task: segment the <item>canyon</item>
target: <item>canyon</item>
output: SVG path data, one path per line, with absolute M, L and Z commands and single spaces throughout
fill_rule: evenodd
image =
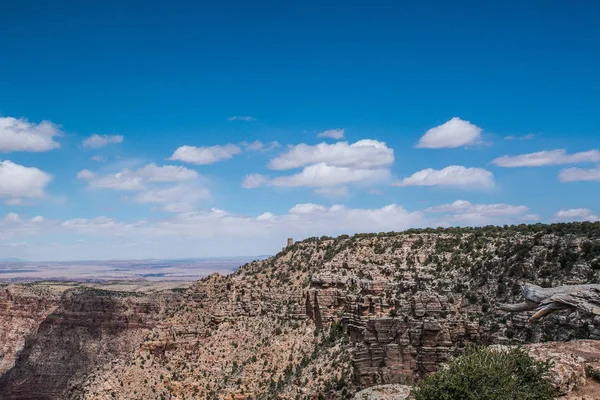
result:
M 600 282 L 600 223 L 572 223 L 564 224 L 469 228 L 428 229 L 348 236 L 311 238 L 292 244 L 273 257 L 247 263 L 229 275 L 212 274 L 185 288 L 149 293 L 109 290 L 81 285 L 74 287 L 38 283 L 25 285 L 11 284 L 0 286 L 0 399 L 330 399 L 353 398 L 358 391 L 380 385 L 410 385 L 471 344 L 504 345 L 561 343 L 584 339 L 591 348 L 600 337 L 600 318 L 577 311 L 557 313 L 534 323 L 527 321 L 531 313 L 510 314 L 497 308 L 497 303 L 515 303 L 521 300 L 520 284 L 530 282 L 544 287 Z M 595 364 L 595 354 L 585 362 Z

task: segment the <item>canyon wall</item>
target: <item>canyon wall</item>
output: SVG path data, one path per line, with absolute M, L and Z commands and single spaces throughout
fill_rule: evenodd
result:
M 64 293 L 55 309 L 51 310 L 34 334 L 27 341 L 14 367 L 0 378 L 0 398 L 37 398 L 24 382 L 45 389 L 40 398 L 80 398 L 93 399 L 132 398 L 271 399 L 350 398 L 359 389 L 377 384 L 409 383 L 429 373 L 449 357 L 460 353 L 468 343 L 514 344 L 575 339 L 600 339 L 600 319 L 576 312 L 562 312 L 530 325 L 527 313 L 511 315 L 497 309 L 496 304 L 520 301 L 520 283 L 529 282 L 545 286 L 600 282 L 600 223 L 583 223 L 496 228 L 428 230 L 348 236 L 312 238 L 294 244 L 270 259 L 250 263 L 228 276 L 213 275 L 197 282 L 182 294 L 142 297 L 93 292 Z

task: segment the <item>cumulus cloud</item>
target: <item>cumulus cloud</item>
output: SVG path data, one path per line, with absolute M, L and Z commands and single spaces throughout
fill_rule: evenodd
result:
M 271 177 L 266 175 L 256 174 L 247 175 L 242 183 L 243 188 L 256 188 L 261 186 L 317 188 L 314 193 L 330 197 L 342 196 L 348 194 L 348 184 L 373 185 L 390 179 L 391 174 L 389 169 L 394 160 L 394 151 L 384 143 L 374 140 L 364 139 L 351 144 L 347 142 L 338 142 L 334 144 L 321 143 L 314 146 L 303 144 L 289 147 L 287 151 L 271 160 L 267 168 L 275 170 L 303 169 L 295 174 Z
M 253 117 L 251 116 L 232 116 L 228 118 L 228 121 L 243 121 L 248 122 L 257 120 Z
M 566 209 L 560 210 L 553 215 L 556 220 L 575 221 L 590 221 L 594 222 L 599 220 L 598 216 L 594 214 L 594 212 L 589 209 L 585 208 L 578 208 L 574 209 Z
M 332 166 L 322 162 L 317 164 L 305 167 L 301 172 L 291 175 L 272 178 L 269 182 L 269 185 L 285 187 L 329 187 L 351 183 L 366 182 L 370 184 L 383 181 L 390 177 L 390 173 L 388 169 L 358 169 L 343 167 Z
M 560 171 L 559 176 L 559 180 L 562 182 L 590 181 L 600 181 L 600 165 L 594 168 L 590 169 L 575 168 L 575 167 L 564 169 Z
M 330 138 L 338 140 L 343 138 L 345 133 L 345 129 L 330 129 L 319 133 L 316 137 L 323 137 Z
M 330 166 L 339 167 L 347 167 L 359 169 L 368 169 L 386 167 L 390 166 L 394 160 L 394 151 L 384 143 L 376 140 L 364 139 L 351 144 L 347 142 L 339 142 L 332 144 L 323 143 L 313 146 L 302 144 L 290 147 L 288 151 L 275 158 L 269 163 L 268 168 L 276 170 L 285 170 L 303 167 L 308 165 L 320 163 L 325 163 Z
M 151 182 L 178 182 L 191 180 L 199 177 L 197 172 L 181 166 L 175 166 L 171 165 L 161 166 L 152 163 L 136 170 L 125 169 L 118 173 L 98 176 L 91 171 L 84 169 L 77 174 L 77 178 L 88 180 L 90 188 L 103 188 L 119 190 L 139 190 L 144 189 L 146 183 Z
M 88 170 L 82 170 L 76 175 L 80 179 L 88 181 L 88 187 L 109 189 L 113 190 L 139 192 L 132 198 L 123 198 L 144 204 L 153 203 L 162 204 L 163 211 L 175 212 L 192 211 L 198 201 L 210 198 L 210 190 L 200 185 L 198 181 L 200 177 L 196 171 L 180 166 L 167 165 L 162 167 L 152 163 L 135 170 L 125 169 L 115 174 L 98 175 Z M 166 185 L 164 184 L 177 183 L 176 185 Z
M 11 117 L 0 117 L 0 152 L 24 151 L 31 152 L 45 152 L 60 147 L 60 144 L 54 140 L 54 138 L 63 135 L 58 126 L 48 121 L 43 121 L 38 124 L 33 123 L 23 118 L 19 119 Z
M 600 151 L 596 150 L 592 150 L 573 154 L 568 154 L 565 149 L 556 149 L 558 150 L 543 151 L 513 156 L 504 155 L 504 156 L 494 159 L 492 163 L 500 167 L 536 167 L 553 165 L 570 164 L 593 162 L 600 162 Z
M 292 175 L 282 176 L 271 178 L 258 174 L 247 175 L 242 184 L 244 188 L 255 188 L 261 186 L 267 185 L 279 187 L 304 187 L 313 188 L 332 187 L 352 183 L 361 183 L 372 184 L 390 179 L 390 173 L 388 169 L 357 169 L 332 166 L 322 162 L 305 167 L 302 171 Z
M 14 201 L 22 197 L 29 198 L 39 198 L 45 195 L 45 189 L 52 179 L 51 175 L 34 167 L 27 167 L 5 160 L 0 163 L 0 197 L 7 197 Z
M 199 165 L 203 165 L 215 163 L 221 161 L 230 159 L 235 155 L 241 153 L 241 149 L 239 146 L 232 144 L 228 144 L 223 146 L 219 145 L 211 146 L 204 146 L 198 147 L 185 145 L 178 148 L 173 154 L 170 159 Z
M 419 171 L 410 176 L 399 181 L 394 184 L 396 186 L 441 186 L 465 188 L 490 188 L 494 186 L 493 174 L 485 169 L 477 168 L 467 168 L 463 166 L 449 166 L 441 170 L 437 170 L 430 168 Z
M 416 146 L 418 148 L 454 148 L 476 144 L 481 141 L 481 135 L 482 129 L 468 121 L 463 120 L 457 117 L 455 117 L 439 126 L 429 129 L 420 139 Z
M 82 146 L 89 148 L 100 148 L 106 146 L 110 144 L 119 144 L 123 142 L 124 137 L 120 135 L 102 135 L 94 134 L 82 141 Z

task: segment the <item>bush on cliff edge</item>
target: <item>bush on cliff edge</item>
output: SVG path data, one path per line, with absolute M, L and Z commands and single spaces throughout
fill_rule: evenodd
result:
M 446 366 L 422 381 L 413 393 L 414 400 L 550 400 L 554 398 L 552 388 L 547 379 L 550 363 L 536 361 L 524 349 L 519 348 L 503 351 L 497 351 L 482 347 L 468 349 L 465 354 L 451 360 Z

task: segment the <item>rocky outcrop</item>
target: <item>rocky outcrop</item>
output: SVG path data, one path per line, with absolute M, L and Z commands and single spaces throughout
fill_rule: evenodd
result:
M 27 338 L 35 334 L 40 323 L 55 310 L 62 292 L 61 288 L 38 285 L 2 285 L 0 289 L 0 376 L 14 365 L 17 354 L 23 347 Z
M 393 384 L 384 385 L 374 386 L 370 388 L 362 390 L 355 395 L 354 400 L 404 400 L 409 399 L 410 393 L 413 387 L 402 385 Z
M 563 400 L 600 400 L 600 341 L 584 340 L 576 340 L 569 342 L 551 342 L 526 345 L 525 347 L 536 360 L 552 362 L 548 378 L 558 397 Z M 376 386 L 358 392 L 354 399 L 359 400 L 376 399 L 385 400 L 400 400 L 409 399 L 412 390 L 411 386 L 389 384 Z M 507 346 L 492 346 L 499 351 L 504 351 Z

